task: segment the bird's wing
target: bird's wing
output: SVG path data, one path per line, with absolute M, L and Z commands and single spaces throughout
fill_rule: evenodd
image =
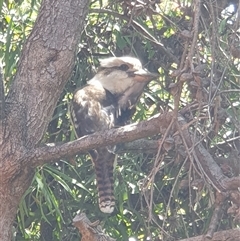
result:
M 80 137 L 86 135 L 91 134 L 98 131 L 106 130 L 110 129 L 114 127 L 115 117 L 115 106 L 113 97 L 107 91 L 102 88 L 94 86 L 88 85 L 81 89 L 77 90 L 74 94 L 72 103 L 71 108 L 71 113 L 77 135 Z

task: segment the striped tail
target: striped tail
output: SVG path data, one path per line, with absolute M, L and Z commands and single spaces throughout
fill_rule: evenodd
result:
M 90 151 L 95 168 L 96 177 L 97 183 L 98 194 L 99 206 L 100 210 L 104 213 L 112 213 L 114 209 L 115 204 L 114 189 L 114 182 L 113 175 L 114 163 L 116 155 L 108 151 L 107 148 L 102 148 L 94 151 Z

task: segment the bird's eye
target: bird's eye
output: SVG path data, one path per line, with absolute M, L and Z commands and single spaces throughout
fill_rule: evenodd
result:
M 126 64 L 122 64 L 119 68 L 120 70 L 127 71 L 129 68 L 130 67 Z

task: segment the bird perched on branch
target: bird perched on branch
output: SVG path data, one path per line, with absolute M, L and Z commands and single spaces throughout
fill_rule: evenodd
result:
M 72 118 L 74 123 L 75 129 L 78 137 L 91 134 L 98 131 L 102 131 L 125 125 L 131 118 L 135 111 L 135 106 L 146 85 L 152 80 L 158 76 L 143 69 L 141 62 L 137 59 L 132 57 L 112 57 L 106 59 L 100 60 L 100 66 L 95 76 L 88 82 L 86 86 L 75 91 L 73 98 L 71 109 Z M 101 147 L 90 151 L 89 153 L 94 164 L 96 174 L 98 194 L 99 204 L 100 210 L 105 213 L 110 213 L 114 210 L 115 202 L 113 187 L 114 182 L 113 177 L 113 172 L 115 156 L 112 147 Z

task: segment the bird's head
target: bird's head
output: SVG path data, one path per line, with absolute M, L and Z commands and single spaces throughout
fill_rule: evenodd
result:
M 87 83 L 92 84 L 96 84 L 98 83 L 102 85 L 102 87 L 106 89 L 113 94 L 121 95 L 128 89 L 136 83 L 141 83 L 145 85 L 153 79 L 157 77 L 157 75 L 149 72 L 143 68 L 141 62 L 137 58 L 129 57 L 112 57 L 100 60 L 100 66 L 96 75 Z
M 154 74 L 143 68 L 141 62 L 137 58 L 125 56 L 126 57 L 112 57 L 105 59 L 100 60 L 100 66 L 97 73 L 87 84 L 99 85 L 110 92 L 114 95 L 118 97 L 118 103 L 120 108 L 124 109 L 128 108 L 133 105 L 135 105 L 144 88 L 151 80 L 156 79 L 159 75 Z

